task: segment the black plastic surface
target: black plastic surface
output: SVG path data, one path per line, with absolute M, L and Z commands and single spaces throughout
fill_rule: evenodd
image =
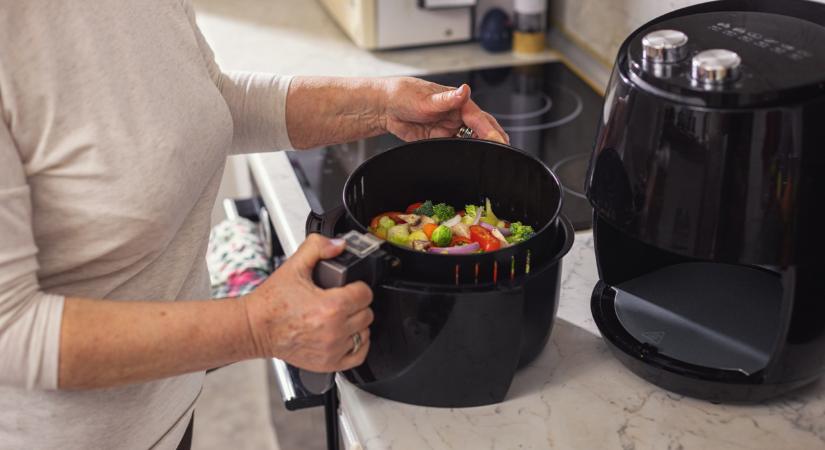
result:
M 761 269 L 703 262 L 694 262 L 667 266 L 614 286 L 614 304 L 617 316 L 624 329 L 637 340 L 655 347 L 660 354 L 697 366 L 726 370 L 734 370 L 749 375 L 765 369 L 779 337 L 779 322 L 775 319 L 781 315 L 782 286 L 778 275 Z
M 735 108 L 771 105 L 803 100 L 825 94 L 825 52 L 822 45 L 825 40 L 825 28 L 806 19 L 771 13 L 731 11 L 722 11 L 682 16 L 656 22 L 637 33 L 627 46 L 626 67 L 620 67 L 628 76 L 640 78 L 637 82 L 640 86 L 651 91 L 657 89 L 678 96 L 682 102 L 701 106 Z M 710 89 L 694 82 L 691 77 L 691 57 L 700 51 L 720 48 L 736 52 L 743 59 L 739 78 Z M 663 29 L 676 29 L 688 35 L 688 58 L 676 63 L 666 65 L 667 70 L 655 70 L 642 56 L 642 39 L 647 33 Z M 824 8 L 819 4 L 811 8 Z
M 561 259 L 571 248 L 574 237 L 572 225 L 565 217 L 559 216 L 557 236 L 547 251 L 553 255 L 532 268 L 530 275 L 494 285 L 472 286 L 441 286 L 392 277 L 374 288 L 373 308 L 376 318 L 371 328 L 371 349 L 364 364 L 343 374 L 361 388 L 380 396 L 412 404 L 445 407 L 468 407 L 499 402 L 504 399 L 516 370 L 532 361 L 540 352 L 548 340 L 557 308 L 560 283 Z M 324 214 L 311 214 L 307 222 L 307 231 L 331 235 L 346 232 L 352 225 L 341 207 Z
M 408 143 L 374 156 L 360 165 L 351 175 L 344 187 L 343 200 L 351 225 L 361 232 L 368 232 L 367 225 L 373 217 L 387 211 L 401 210 L 411 203 L 428 199 L 461 207 L 467 203 L 484 204 L 485 198 L 489 198 L 497 217 L 532 225 L 537 234 L 525 241 L 493 252 L 465 255 L 428 254 L 393 245 L 384 245 L 385 251 L 399 259 L 404 271 L 398 276 L 415 282 L 454 285 L 476 285 L 501 282 L 526 275 L 529 265 L 540 265 L 553 255 L 550 250 L 559 230 L 557 218 L 562 206 L 561 185 L 553 172 L 537 158 L 506 145 L 472 139 L 432 139 Z M 439 161 L 439 164 L 422 164 L 422 161 Z
M 820 259 L 825 252 L 823 197 L 825 93 L 819 77 L 825 76 L 821 39 L 809 59 L 781 64 L 783 55 L 771 55 L 759 66 L 761 47 L 742 47 L 747 73 L 771 73 L 760 81 L 752 79 L 717 90 L 691 94 L 682 81 L 651 79 L 647 74 L 633 73 L 628 59 L 644 32 L 660 27 L 694 29 L 701 23 L 722 29 L 730 10 L 786 15 L 794 20 L 763 15 L 733 14 L 743 25 L 770 28 L 796 48 L 811 36 L 819 36 L 825 23 L 825 5 L 805 1 L 732 0 L 703 4 L 677 11 L 642 26 L 623 43 L 610 81 L 587 178 L 586 191 L 595 211 L 594 232 L 601 285 L 594 291 L 593 312 L 598 326 L 621 360 L 635 372 L 660 385 L 688 395 L 723 401 L 758 401 L 813 380 L 825 373 L 825 304 L 820 290 L 825 268 Z M 631 335 L 615 316 L 613 288 L 673 265 L 697 262 L 746 266 L 775 273 L 780 291 L 769 315 L 761 316 L 768 335 L 747 337 L 747 347 L 771 350 L 745 371 L 726 370 L 713 363 L 677 352 L 671 357 Z M 685 345 L 707 346 L 712 353 L 724 350 L 707 344 L 730 330 L 730 324 L 752 312 L 746 298 L 736 298 L 731 309 L 727 303 L 702 302 L 700 315 L 709 328 Z M 695 44 L 732 37 L 711 28 L 704 34 L 696 33 Z M 724 295 L 725 283 L 707 282 L 708 298 Z M 684 16 L 720 12 L 717 23 Z M 662 308 L 661 296 L 646 291 L 644 300 Z M 754 44 L 737 38 L 737 46 Z M 719 323 L 706 319 L 718 314 Z

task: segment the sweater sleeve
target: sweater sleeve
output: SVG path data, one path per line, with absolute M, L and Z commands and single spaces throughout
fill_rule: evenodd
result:
M 33 389 L 56 389 L 58 385 L 59 340 L 64 298 L 60 296 L 47 294 L 40 290 L 36 273 L 38 269 L 36 257 L 37 250 L 32 230 L 32 206 L 22 161 L 5 121 L 0 120 L 0 385 L 8 385 Z
M 195 14 L 190 0 L 182 0 L 210 75 L 227 103 L 234 123 L 233 146 L 232 153 L 249 153 L 276 150 L 293 150 L 287 131 L 286 118 L 286 107 L 287 95 L 292 77 L 265 73 L 234 71 L 222 72 L 215 60 L 214 53 L 202 34 L 196 22 Z

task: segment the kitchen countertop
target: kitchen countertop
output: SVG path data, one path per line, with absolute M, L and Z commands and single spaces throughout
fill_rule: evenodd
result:
M 356 388 L 341 377 L 337 379 L 348 442 L 352 448 L 383 449 L 606 449 L 611 448 L 634 449 L 812 449 L 825 448 L 825 385 L 822 381 L 777 400 L 756 406 L 717 405 L 669 393 L 636 377 L 611 356 L 591 317 L 589 307 L 590 293 L 597 279 L 592 234 L 578 233 L 573 248 L 564 260 L 560 305 L 549 344 L 538 359 L 517 374 L 506 400 L 498 405 L 460 409 L 417 407 L 383 399 Z M 315 2 L 289 2 L 282 0 L 266 2 L 257 15 L 237 19 L 254 22 L 254 31 L 238 35 L 239 42 L 214 44 L 220 61 L 236 68 L 296 74 L 360 75 L 410 75 L 557 59 L 562 55 L 551 51 L 527 59 L 509 54 L 489 55 L 473 43 L 420 49 L 372 53 L 355 48 Z M 249 154 L 248 162 L 287 254 L 293 253 L 304 237 L 304 223 L 310 208 L 285 153 Z M 579 52 L 561 39 L 558 48 L 594 79 L 594 84 L 605 84 L 606 69 L 580 58 Z M 220 45 L 253 46 L 256 57 L 237 55 L 229 61 Z M 223 14 L 221 2 L 213 1 L 199 11 L 199 20 L 209 20 L 210 14 Z M 274 12 L 288 7 L 291 15 L 283 18 Z M 299 19 L 304 27 L 289 26 Z

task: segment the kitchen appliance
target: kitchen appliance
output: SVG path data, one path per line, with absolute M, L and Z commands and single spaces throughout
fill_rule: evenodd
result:
M 600 279 L 592 294 L 592 317 L 615 355 L 637 375 L 674 392 L 715 401 L 757 402 L 813 381 L 825 372 L 825 300 L 818 284 L 825 275 L 822 212 L 825 128 L 825 5 L 799 0 L 727 1 L 708 3 L 682 9 L 649 22 L 630 35 L 620 48 L 607 93 L 585 188 L 593 206 L 595 246 Z
M 346 33 L 359 47 L 374 50 L 469 41 L 473 36 L 473 9 L 477 0 L 320 0 L 329 14 Z
M 573 244 L 573 228 L 567 219 L 560 215 L 562 190 L 554 174 L 541 161 L 512 147 L 473 139 L 433 139 L 404 144 L 367 160 L 352 173 L 343 190 L 344 205 L 326 213 L 309 215 L 307 231 L 333 236 L 347 234 L 348 251 L 338 258 L 316 268 L 315 280 L 323 287 L 334 287 L 356 279 L 368 281 L 373 287 L 375 320 L 371 327 L 371 349 L 364 364 L 343 373 L 352 383 L 376 395 L 406 403 L 442 407 L 467 407 L 502 402 L 517 369 L 535 359 L 548 339 L 557 307 L 562 258 Z M 422 253 L 386 243 L 376 245 L 358 237 L 357 233 L 368 233 L 367 225 L 374 216 L 426 198 L 461 206 L 469 200 L 481 204 L 486 197 L 493 201 L 493 210 L 502 217 L 517 218 L 533 226 L 537 233 L 527 241 L 489 253 L 458 255 Z M 421 161 L 440 161 L 436 164 L 421 164 Z

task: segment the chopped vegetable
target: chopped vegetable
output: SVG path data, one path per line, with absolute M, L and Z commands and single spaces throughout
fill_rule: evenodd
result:
M 480 225 L 489 231 L 494 232 L 492 231 L 496 231 L 498 232 L 504 236 L 508 236 L 511 234 L 511 230 L 508 228 L 495 227 L 485 222 L 482 222 L 478 225 Z
M 444 225 L 439 225 L 432 233 L 430 239 L 435 246 L 440 247 L 445 247 L 449 246 L 452 239 L 452 232 L 450 228 Z
M 434 213 L 434 207 L 432 201 L 427 200 L 412 212 L 416 214 L 421 215 L 433 217 Z
M 379 214 L 373 218 L 370 224 L 370 228 L 374 229 L 378 228 L 378 222 L 382 216 L 387 216 L 391 219 L 397 224 L 401 224 L 406 223 L 402 220 L 398 216 L 403 213 L 395 211 L 389 211 L 391 212 L 386 212 Z
M 422 231 L 424 232 L 428 239 L 431 239 L 431 237 L 434 231 L 434 230 L 439 226 L 433 223 L 427 223 L 422 227 Z
M 442 254 L 467 254 L 474 253 L 478 251 L 480 247 L 478 243 L 473 242 L 469 244 L 463 245 L 440 248 L 436 247 L 431 247 L 428 251 L 429 253 Z
M 483 251 L 487 252 L 497 250 L 501 247 L 500 243 L 489 231 L 482 227 L 477 225 L 470 226 L 471 241 L 478 243 Z
M 506 241 L 506 240 L 499 229 L 494 227 L 490 231 L 493 236 L 498 240 L 502 247 L 507 247 L 511 245 Z
M 417 202 L 408 206 L 405 212 L 408 214 L 414 213 L 416 209 L 417 209 L 423 205 L 423 202 Z
M 444 225 L 450 227 L 457 224 L 461 222 L 461 216 L 457 214 L 448 220 L 447 220 L 441 223 Z
M 386 216 L 382 216 L 379 220 L 378 224 L 379 228 L 386 228 L 388 229 L 396 225 L 395 221 L 393 221 L 390 217 Z
M 484 210 L 484 214 L 481 218 L 481 221 L 485 222 L 494 226 L 498 223 L 499 219 L 496 216 L 492 210 L 490 198 L 486 198 L 486 206 Z
M 483 210 L 483 206 L 467 205 L 465 207 L 465 214 L 462 219 L 462 223 L 469 225 L 477 224 L 478 219 Z
M 410 242 L 409 224 L 404 224 L 402 225 L 396 225 L 391 228 L 387 231 L 387 240 L 398 245 L 408 246 Z
M 429 242 L 429 238 L 428 237 L 424 232 L 419 230 L 420 231 L 415 231 L 410 233 L 409 238 L 412 241 L 425 241 Z
M 463 223 L 459 223 L 452 226 L 451 230 L 454 236 L 458 236 L 468 238 L 470 237 L 469 225 Z
M 426 251 L 431 248 L 432 248 L 432 243 L 428 240 L 413 240 L 412 242 L 412 246 L 413 250 L 420 251 Z
M 456 246 L 470 244 L 472 241 L 467 237 L 458 236 L 454 234 L 451 241 L 450 246 Z
M 455 216 L 455 209 L 451 206 L 444 203 L 439 203 L 433 207 L 433 218 L 439 222 L 447 220 Z
M 418 251 L 425 251 L 433 253 L 460 254 L 474 253 L 478 251 L 489 252 L 521 242 L 532 237 L 535 233 L 532 227 L 518 222 L 511 223 L 496 216 L 492 209 L 492 201 L 486 197 L 484 205 L 465 205 L 464 210 L 456 212 L 455 208 L 443 202 L 435 204 L 430 200 L 410 204 L 406 209 L 406 213 L 391 211 L 379 214 L 371 219 L 369 229 L 371 233 L 394 244 Z
M 522 242 L 532 237 L 535 233 L 532 226 L 524 225 L 520 222 L 514 222 L 510 224 L 511 235 L 506 238 L 508 242 L 512 244 Z

